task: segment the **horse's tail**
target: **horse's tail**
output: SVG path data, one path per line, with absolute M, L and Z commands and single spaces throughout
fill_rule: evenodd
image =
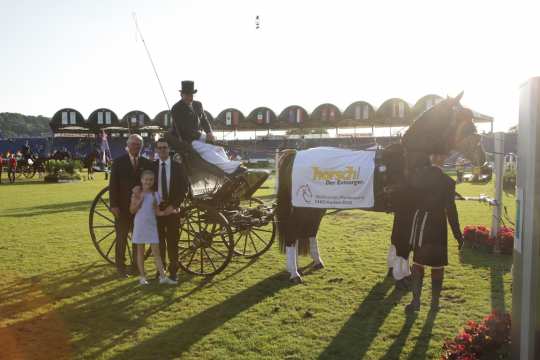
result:
M 278 178 L 277 205 L 276 212 L 278 235 L 280 251 L 284 253 L 288 240 L 291 235 L 290 216 L 292 212 L 292 198 L 291 194 L 292 188 L 292 167 L 294 162 L 296 151 L 294 150 L 285 150 L 279 159 L 278 164 Z

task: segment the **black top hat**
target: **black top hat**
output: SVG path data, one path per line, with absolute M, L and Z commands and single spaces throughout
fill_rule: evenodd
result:
M 189 81 L 189 80 L 187 81 L 182 81 L 181 84 L 182 87 L 180 91 L 182 92 L 180 93 L 193 94 L 197 93 L 197 89 L 194 89 L 194 81 Z

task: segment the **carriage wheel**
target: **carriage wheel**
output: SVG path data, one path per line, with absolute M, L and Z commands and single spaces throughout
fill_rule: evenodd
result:
M 110 210 L 109 201 L 109 188 L 107 187 L 99 192 L 92 203 L 89 216 L 89 229 L 93 244 L 98 252 L 105 260 L 111 264 L 115 265 L 115 248 L 116 240 L 114 216 Z M 128 247 L 127 251 L 130 257 L 132 253 Z
M 24 166 L 17 166 L 16 171 L 16 178 L 19 179 L 23 176 L 24 170 Z
M 36 172 L 36 170 L 34 166 L 25 166 L 22 170 L 24 177 L 25 177 L 29 179 L 33 178 Z
M 269 214 L 261 211 L 261 216 L 257 215 L 257 209 L 265 203 L 257 197 L 242 201 L 239 206 L 240 214 L 244 214 L 249 218 L 254 219 L 245 224 L 233 224 L 233 231 L 235 235 L 233 253 L 250 258 L 258 257 L 270 249 L 274 241 L 276 234 L 276 224 L 273 213 Z
M 115 253 L 116 237 L 114 217 L 110 209 L 109 202 L 109 188 L 105 187 L 96 196 L 91 206 L 89 217 L 89 229 L 91 238 L 94 245 L 99 254 L 108 262 L 113 265 L 115 264 Z M 126 244 L 126 255 L 129 260 L 129 264 L 133 264 L 131 240 L 131 231 L 128 235 L 128 240 Z M 145 254 L 145 258 L 149 257 L 151 249 L 148 249 Z
M 214 210 L 209 210 L 193 207 L 185 210 L 185 214 L 182 217 L 179 245 L 179 266 L 185 271 L 193 275 L 211 276 L 219 273 L 225 268 L 232 258 L 232 232 L 227 220 L 223 214 Z

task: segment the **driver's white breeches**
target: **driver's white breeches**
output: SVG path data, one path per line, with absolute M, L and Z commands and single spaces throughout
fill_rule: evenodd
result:
M 239 161 L 234 161 L 229 159 L 223 147 L 213 145 L 199 140 L 195 140 L 191 142 L 193 148 L 204 160 L 217 166 L 221 169 L 228 174 L 230 174 L 237 170 L 238 166 L 242 163 Z

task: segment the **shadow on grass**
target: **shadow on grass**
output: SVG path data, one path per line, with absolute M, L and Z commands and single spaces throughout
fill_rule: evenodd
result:
M 422 328 L 421 332 L 415 340 L 415 345 L 408 357 L 407 360 L 411 360 L 426 359 L 426 354 L 429 347 L 429 343 L 432 335 L 432 331 L 436 317 L 439 312 L 430 310 Z
M 412 314 L 406 314 L 406 320 L 402 327 L 402 328 L 392 344 L 388 349 L 385 355 L 380 360 L 392 360 L 399 359 L 403 348 L 410 332 L 417 317 L 417 313 Z
M 9 327 L 15 332 L 26 329 L 32 324 L 46 327 L 47 322 L 43 323 L 42 319 L 63 319 L 55 326 L 57 335 L 62 332 L 63 339 L 71 338 L 68 348 L 72 348 L 75 353 L 82 349 L 89 358 L 97 358 L 118 344 L 136 336 L 139 331 L 149 324 L 149 318 L 158 313 L 165 311 L 173 304 L 184 301 L 195 293 L 222 281 L 230 279 L 251 265 L 256 259 L 250 261 L 225 278 L 215 282 L 210 278 L 191 278 L 186 275 L 181 275 L 190 286 L 189 291 L 179 296 L 177 288 L 161 286 L 153 282 L 148 287 L 140 287 L 135 278 L 128 280 L 119 280 L 113 267 L 92 263 L 76 269 L 70 268 L 23 279 L 16 279 L 0 287 L 0 298 L 8 301 L 0 301 L 0 316 L 9 322 Z M 289 285 L 282 277 L 282 273 L 278 273 L 181 322 L 174 322 L 172 327 L 143 342 L 136 342 L 131 348 L 116 354 L 116 358 L 175 358 L 188 351 L 191 346 L 226 322 Z M 25 349 L 34 351 L 44 344 L 37 340 L 34 345 L 25 345 Z M 164 316 L 176 316 L 170 309 Z M 189 307 L 189 300 L 183 303 Z
M 510 271 L 512 264 L 512 257 L 507 255 L 501 254 L 486 253 L 479 250 L 467 248 L 459 253 L 461 263 L 472 265 L 475 268 L 490 268 L 491 296 L 491 305 L 492 309 L 496 309 L 504 311 L 506 310 L 504 285 L 504 275 Z
M 393 287 L 394 283 L 392 279 L 386 278 L 383 282 L 379 282 L 372 288 L 356 311 L 345 324 L 333 340 L 319 356 L 319 359 L 362 359 L 377 335 L 380 328 L 389 314 L 405 293 L 395 289 L 387 296 L 389 289 Z
M 154 359 L 176 358 L 181 356 L 184 352 L 188 351 L 191 346 L 231 319 L 284 288 L 289 285 L 281 279 L 281 274 L 276 274 L 263 280 L 249 288 L 238 293 L 219 304 L 213 306 L 179 324 L 172 327 L 147 340 L 142 341 L 120 353 L 116 354 L 112 359 L 131 359 L 135 358 Z M 124 324 L 128 329 L 131 324 Z
M 49 215 L 57 213 L 60 213 L 76 211 L 89 211 L 91 204 L 91 199 L 86 201 L 81 201 L 66 203 L 67 202 L 49 204 L 24 208 L 6 209 L 2 215 L 4 217 L 20 218 L 22 216 L 26 216 L 33 217 L 31 216 Z

